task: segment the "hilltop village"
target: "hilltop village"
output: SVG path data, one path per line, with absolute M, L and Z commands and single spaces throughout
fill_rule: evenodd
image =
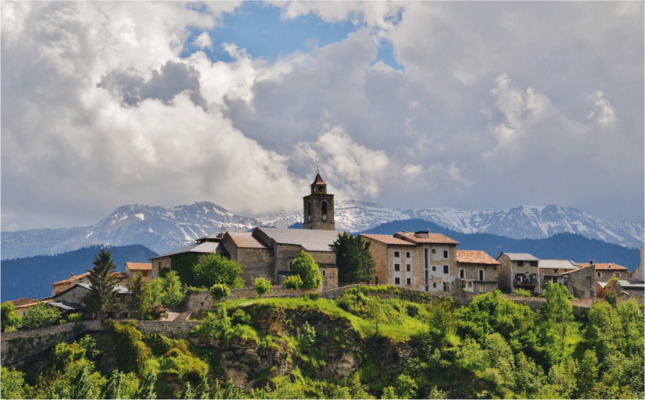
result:
M 626 267 L 611 263 L 578 264 L 567 260 L 542 260 L 530 254 L 502 252 L 496 259 L 478 249 L 459 249 L 459 243 L 448 236 L 427 231 L 353 235 L 334 229 L 334 196 L 318 173 L 303 201 L 303 229 L 256 228 L 249 232 L 224 232 L 197 239 L 194 244 L 155 257 L 148 263 L 126 262 L 124 273 L 118 272 L 108 250 L 100 249 L 89 272 L 52 283 L 52 296 L 45 299 L 22 299 L 2 304 L 1 398 L 180 398 L 184 399 L 269 398 L 643 398 L 643 262 L 631 275 Z
M 529 253 L 502 252 L 496 259 L 478 249 L 458 249 L 460 243 L 444 235 L 427 231 L 413 232 L 397 232 L 392 235 L 360 234 L 359 238 L 366 242 L 375 264 L 371 278 L 363 283 L 379 285 L 393 285 L 400 288 L 446 296 L 489 293 L 499 289 L 504 293 L 537 296 L 544 294 L 548 282 L 565 285 L 572 296 L 578 299 L 591 299 L 604 298 L 607 288 L 618 291 L 618 295 L 625 298 L 634 298 L 642 305 L 644 286 L 643 247 L 641 247 L 641 262 L 632 274 L 626 267 L 613 263 L 576 263 L 570 260 L 540 259 Z M 290 266 L 302 250 L 311 255 L 318 266 L 322 277 L 320 292 L 339 288 L 339 278 L 334 242 L 345 232 L 335 230 L 334 215 L 334 195 L 327 192 L 327 185 L 318 172 L 310 188 L 310 193 L 303 197 L 303 229 L 293 229 L 258 227 L 249 232 L 227 231 L 196 239 L 194 244 L 157 256 L 148 263 L 126 262 L 124 273 L 114 273 L 120 282 L 116 289 L 120 295 L 128 296 L 127 282 L 140 275 L 148 284 L 158 277 L 163 269 L 173 270 L 173 265 L 187 258 L 195 261 L 206 254 L 219 253 L 240 263 L 244 268 L 241 275 L 246 287 L 250 287 L 256 278 L 265 278 L 275 286 L 282 286 L 291 273 Z M 65 313 L 84 311 L 83 297 L 91 286 L 88 272 L 65 279 L 51 284 L 53 292 L 51 297 L 38 300 L 24 298 L 8 302 L 14 305 L 19 315 L 24 315 L 28 309 L 38 304 L 45 304 L 58 308 Z M 110 314 L 116 318 L 127 318 L 129 314 L 127 310 Z

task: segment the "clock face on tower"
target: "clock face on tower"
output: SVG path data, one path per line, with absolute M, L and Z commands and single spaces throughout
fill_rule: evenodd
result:
M 322 218 L 323 221 L 327 221 L 327 215 L 323 215 Z

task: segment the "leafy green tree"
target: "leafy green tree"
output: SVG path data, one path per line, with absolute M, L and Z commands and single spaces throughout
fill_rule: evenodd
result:
M 255 278 L 253 286 L 254 290 L 258 295 L 260 297 L 264 294 L 269 293 L 271 289 L 271 282 L 264 278 Z
M 6 367 L 2 367 L 0 371 L 0 398 L 5 399 L 16 399 L 27 398 L 25 395 L 25 385 L 23 372 L 13 369 L 7 369 Z
M 207 398 L 208 390 L 208 382 L 207 375 L 203 375 L 200 380 L 200 383 L 196 386 L 195 393 L 193 398 L 196 399 L 205 399 Z
M 22 319 L 22 326 L 28 329 L 37 328 L 55 324 L 61 319 L 61 313 L 58 308 L 40 303 L 33 307 L 29 308 L 27 312 Z
M 360 236 L 355 237 L 344 232 L 337 239 L 332 245 L 336 252 L 336 264 L 338 268 L 339 278 L 339 283 L 343 285 L 355 283 L 368 282 L 372 279 L 375 267 L 375 263 L 369 250 L 371 243 L 363 240 Z
M 150 298 L 151 300 L 150 292 L 148 288 L 148 284 L 144 281 L 140 275 L 136 275 L 138 276 L 128 282 L 128 291 L 129 291 L 127 303 L 128 303 L 128 307 L 133 317 L 137 319 L 141 319 L 144 317 L 150 306 Z
M 152 370 L 145 374 L 140 382 L 139 387 L 135 395 L 134 399 L 156 399 L 155 384 L 157 380 L 157 375 L 156 371 Z
M 214 301 L 218 301 L 223 298 L 227 297 L 230 293 L 230 289 L 224 284 L 220 283 L 215 283 L 210 289 L 210 294 Z
M 17 314 L 15 305 L 9 302 L 1 303 L 1 317 L 0 315 L 1 330 L 5 332 L 5 329 L 10 327 L 15 328 L 19 327 L 21 323 L 21 317 Z
M 112 274 L 117 268 L 116 264 L 112 261 L 111 252 L 102 248 L 95 257 L 92 270 L 88 270 L 91 287 L 86 294 L 84 298 L 84 302 L 87 312 L 96 314 L 99 319 L 105 318 L 107 312 L 117 309 L 117 292 L 114 290 L 118 282 L 118 278 Z
M 160 277 L 152 281 L 152 282 L 149 286 L 151 303 L 160 303 L 167 307 L 177 307 L 182 303 L 184 296 L 182 285 L 180 280 L 176 272 L 171 270 L 167 273 L 165 277 Z
M 100 394 L 100 397 L 104 399 L 121 399 L 121 389 L 123 385 L 124 378 L 124 374 L 118 370 L 113 370 L 108 380 Z
M 93 390 L 93 383 L 90 378 L 90 374 L 89 367 L 83 366 L 77 373 L 70 382 L 70 399 L 86 399 L 91 398 L 90 396 Z
M 244 267 L 236 261 L 228 258 L 219 253 L 211 253 L 203 256 L 200 262 L 194 266 L 196 282 L 196 286 L 210 287 L 217 283 L 225 284 L 232 289 L 243 288 L 245 284 L 241 276 Z
M 284 286 L 289 289 L 293 289 L 296 290 L 302 286 L 303 282 L 299 275 L 292 275 L 288 277 L 287 277 L 284 282 Z
M 177 398 L 180 399 L 194 399 L 194 393 L 190 384 L 190 382 L 186 382 L 183 387 L 181 391 L 178 393 Z
M 322 283 L 322 277 L 318 265 L 310 254 L 302 250 L 301 251 L 295 260 L 294 259 L 291 265 L 291 273 L 294 274 L 299 275 L 303 283 L 301 287 L 304 289 L 311 289 L 320 287 Z
M 568 323 L 573 320 L 572 306 L 569 297 L 569 292 L 566 286 L 548 282 L 546 288 L 546 304 L 544 310 L 544 314 L 548 322 L 549 322 L 558 326 L 558 330 L 561 335 L 561 339 L 564 340 Z

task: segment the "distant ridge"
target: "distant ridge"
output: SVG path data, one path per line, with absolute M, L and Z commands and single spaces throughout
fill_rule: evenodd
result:
M 41 229 L 2 233 L 2 259 L 54 254 L 100 244 L 110 244 L 116 246 L 140 244 L 160 254 L 190 244 L 194 239 L 224 230 L 246 231 L 256 226 L 271 226 L 285 228 L 302 222 L 302 209 L 294 210 L 257 218 L 250 218 L 237 215 L 213 203 L 204 201 L 170 208 L 141 205 L 127 205 L 117 208 L 111 215 L 92 226 L 61 229 Z M 531 206 L 522 206 L 502 211 L 473 211 L 445 208 L 406 210 L 384 207 L 376 204 L 354 200 L 337 200 L 334 207 L 336 228 L 350 232 L 363 232 L 384 223 L 403 220 L 422 219 L 459 233 L 486 233 L 517 239 L 536 239 L 547 238 L 560 233 L 571 233 L 628 247 L 640 247 L 643 243 L 643 223 L 610 222 L 590 215 L 575 209 L 551 205 L 543 207 Z
M 94 257 L 103 246 L 96 245 L 52 256 L 39 256 L 2 261 L 1 278 L 1 302 L 26 297 L 32 298 L 36 297 L 41 298 L 51 296 L 52 290 L 51 283 L 69 278 L 71 273 L 78 275 L 93 267 Z M 129 245 L 127 246 L 113 247 L 109 246 L 105 248 L 112 252 L 112 258 L 117 266 L 117 271 L 121 272 L 125 269 L 125 261 L 140 262 L 149 262 L 149 259 L 158 254 L 141 245 Z
M 393 234 L 399 231 L 407 231 L 411 232 L 430 229 L 433 233 L 440 233 L 460 242 L 458 248 L 464 250 L 482 250 L 488 253 L 492 258 L 497 258 L 501 251 L 520 253 L 529 253 L 541 259 L 568 259 L 578 263 L 585 263 L 593 260 L 598 263 L 607 262 L 616 263 L 626 267 L 632 272 L 638 265 L 640 260 L 640 253 L 638 249 L 628 248 L 594 239 L 586 238 L 580 235 L 568 233 L 561 233 L 545 239 L 516 239 L 485 233 L 466 234 L 447 229 L 428 221 L 417 219 L 397 221 L 382 224 L 367 231 L 364 233 L 385 234 Z

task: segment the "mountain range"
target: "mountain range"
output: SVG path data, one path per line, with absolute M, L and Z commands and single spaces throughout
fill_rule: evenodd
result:
M 302 221 L 302 210 L 294 210 L 256 218 L 251 218 L 237 215 L 211 202 L 197 202 L 191 205 L 182 205 L 171 208 L 142 205 L 125 205 L 118 208 L 108 217 L 91 226 L 84 227 L 3 232 L 1 247 L 3 260 L 40 255 L 51 255 L 95 245 L 123 246 L 133 244 L 140 244 L 160 254 L 184 246 L 197 238 L 226 230 L 244 231 L 259 226 L 289 227 Z M 450 208 L 430 208 L 411 210 L 384 207 L 376 204 L 355 200 L 338 200 L 334 201 L 336 228 L 355 233 L 364 232 L 382 223 L 414 219 L 425 220 L 459 233 L 486 233 L 517 239 L 542 239 L 561 233 L 571 233 L 627 247 L 638 247 L 643 245 L 644 223 L 614 222 L 595 217 L 576 209 L 551 205 L 542 207 L 522 206 L 501 211 L 472 211 Z

